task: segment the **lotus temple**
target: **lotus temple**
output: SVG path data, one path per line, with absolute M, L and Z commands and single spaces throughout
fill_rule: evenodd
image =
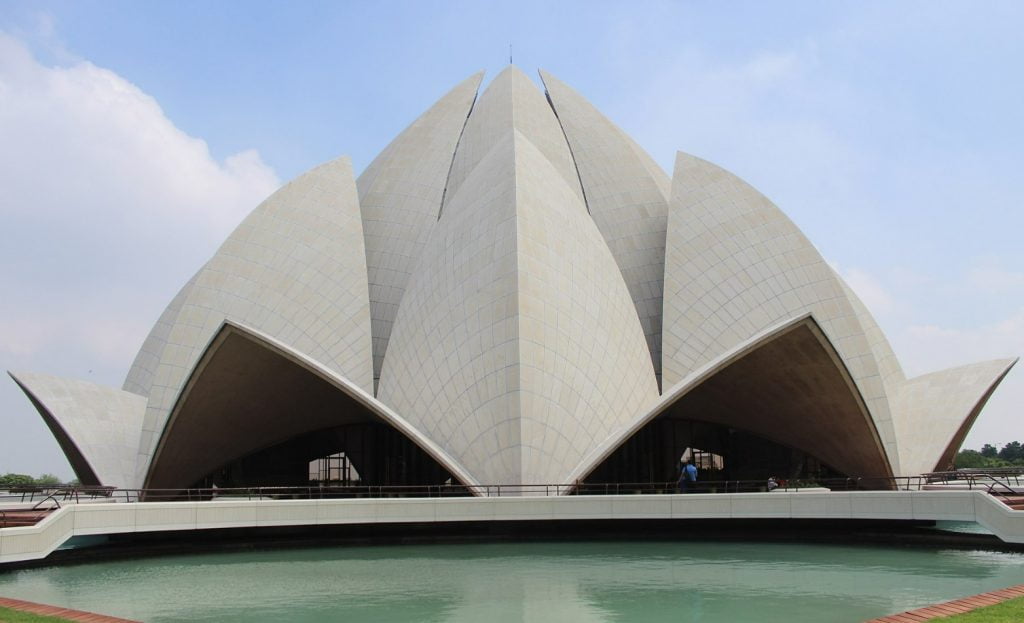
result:
M 707 478 L 886 478 L 946 470 L 985 403 L 1017 360 L 989 360 L 908 379 L 871 313 L 788 217 L 754 188 L 717 165 L 680 151 L 669 176 L 642 148 L 573 89 L 542 70 L 543 91 L 512 65 L 480 92 L 482 73 L 459 83 L 391 142 L 357 178 L 347 157 L 323 164 L 285 185 L 250 213 L 168 305 L 146 338 L 120 389 L 28 371 L 11 373 L 55 436 L 82 484 L 131 489 L 296 485 L 319 479 L 381 485 L 476 486 L 557 483 L 642 483 L 675 480 L 681 457 L 701 457 Z M 333 458 L 341 468 L 310 473 Z

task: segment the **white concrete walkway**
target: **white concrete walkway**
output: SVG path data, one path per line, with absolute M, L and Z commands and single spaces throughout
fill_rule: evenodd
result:
M 1007 543 L 1024 543 L 1024 511 L 1014 511 L 989 494 L 978 491 L 953 491 L 777 492 L 721 494 L 458 498 L 413 498 L 168 502 L 65 505 L 35 526 L 0 529 L 0 564 L 44 558 L 73 536 L 144 532 L 280 526 L 377 524 L 482 521 L 650 519 L 863 519 L 976 521 Z

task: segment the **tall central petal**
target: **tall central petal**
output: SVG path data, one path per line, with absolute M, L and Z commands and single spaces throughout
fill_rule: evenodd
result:
M 585 208 L 574 165 L 558 123 L 542 95 L 522 73 L 512 67 L 500 75 L 481 98 L 469 120 L 453 164 L 441 216 L 398 311 L 380 381 L 379 396 L 466 466 L 479 481 L 495 484 L 561 482 L 592 447 L 657 398 L 658 389 L 644 335 L 625 284 L 606 243 Z

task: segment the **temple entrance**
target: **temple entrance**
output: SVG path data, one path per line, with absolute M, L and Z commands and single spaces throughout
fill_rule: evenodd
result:
M 219 488 L 322 485 L 333 486 L 415 486 L 451 484 L 452 476 L 444 468 L 401 433 L 386 424 L 369 422 L 334 427 L 301 435 L 287 441 L 233 460 L 205 476 L 193 488 Z
M 629 439 L 595 469 L 586 479 L 585 483 L 623 483 L 655 485 L 674 482 L 678 479 L 681 461 L 692 460 L 699 470 L 701 482 L 724 481 L 749 481 L 753 483 L 766 481 L 768 477 L 807 484 L 846 476 L 807 453 L 728 426 L 687 419 L 665 417 L 653 420 Z
M 416 439 L 415 431 L 402 429 L 401 420 L 392 420 L 386 409 L 365 398 L 361 391 L 325 374 L 292 353 L 232 325 L 225 325 L 204 355 L 167 424 L 149 472 L 145 488 L 169 491 L 192 488 L 231 487 L 310 486 L 310 462 L 343 453 L 350 477 L 357 473 L 360 486 L 435 486 L 450 483 L 461 490 L 461 482 L 443 462 L 443 456 L 428 453 L 426 441 Z
M 767 482 L 768 477 L 805 484 L 832 479 L 852 479 L 858 488 L 892 488 L 891 469 L 874 423 L 857 386 L 829 340 L 811 318 L 804 318 L 733 358 L 684 391 L 628 438 L 584 477 L 584 483 L 666 483 L 678 479 L 680 461 L 688 451 L 697 461 L 710 454 L 714 457 L 701 470 L 700 480 Z

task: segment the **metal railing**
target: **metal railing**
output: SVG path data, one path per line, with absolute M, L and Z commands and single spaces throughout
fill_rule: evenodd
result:
M 952 471 L 928 473 L 922 476 L 927 479 L 928 484 L 940 484 L 965 486 L 969 489 L 982 489 L 991 494 L 1004 496 L 1024 494 L 1024 469 L 1018 468 L 984 469 L 965 469 Z
M 69 486 L 49 487 L 23 487 L 0 493 L 0 502 L 31 502 L 52 500 L 59 508 L 60 503 L 102 502 L 248 500 L 352 499 L 478 497 L 596 495 L 661 495 L 681 492 L 675 480 L 658 482 L 574 483 L 465 485 L 349 485 L 315 484 L 300 486 L 270 486 L 227 488 L 149 489 L 119 489 L 108 487 Z M 925 483 L 939 482 L 935 474 L 910 477 L 882 478 L 848 478 L 777 481 L 775 491 L 794 491 L 823 488 L 833 491 L 880 490 L 920 490 Z M 769 488 L 768 480 L 703 480 L 689 484 L 687 493 L 705 494 L 767 492 Z

